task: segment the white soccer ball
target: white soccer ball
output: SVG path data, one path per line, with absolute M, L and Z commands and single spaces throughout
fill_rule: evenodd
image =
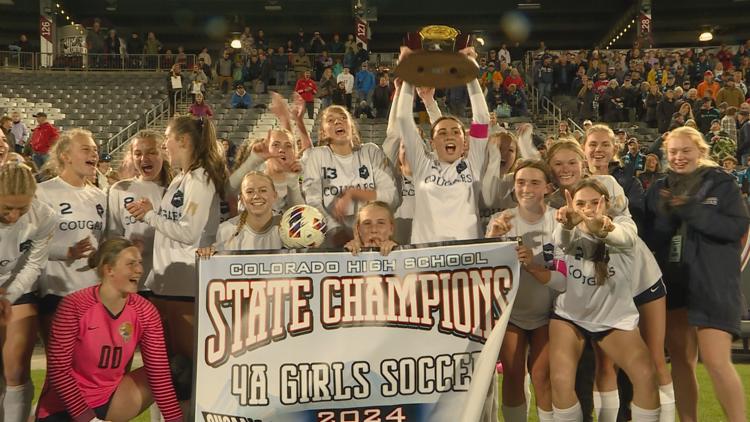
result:
M 282 216 L 279 229 L 282 242 L 286 248 L 294 249 L 297 248 L 310 248 L 319 247 L 324 242 L 327 227 L 325 217 L 314 207 L 306 205 L 295 205 L 287 210 Z

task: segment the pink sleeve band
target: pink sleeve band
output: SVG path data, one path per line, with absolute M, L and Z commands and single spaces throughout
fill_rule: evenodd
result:
M 567 268 L 566 263 L 562 260 L 556 259 L 554 260 L 553 261 L 553 270 L 562 274 L 562 275 L 567 277 Z
M 481 139 L 488 138 L 489 132 L 489 124 L 472 123 L 470 129 L 469 133 L 472 137 Z

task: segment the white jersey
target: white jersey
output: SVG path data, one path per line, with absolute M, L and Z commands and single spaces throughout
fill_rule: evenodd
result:
M 331 217 L 337 200 L 347 189 L 353 188 L 357 189 L 374 190 L 376 194 L 376 200 L 384 202 L 393 208 L 397 203 L 398 197 L 394 180 L 387 160 L 384 154 L 376 144 L 368 143 L 346 156 L 337 155 L 327 146 L 315 147 L 305 151 L 303 185 L 306 203 L 317 208 L 326 218 L 329 230 L 336 228 L 342 224 L 350 228 L 354 225 L 359 206 L 358 201 L 352 201 L 350 207 L 346 211 L 346 217 L 343 224 Z
M 98 248 L 103 235 L 106 219 L 107 198 L 105 192 L 94 186 L 89 184 L 79 187 L 68 184 L 59 176 L 39 184 L 36 195 L 40 201 L 50 206 L 59 218 L 57 229 L 51 241 L 47 266 L 40 283 L 41 297 L 50 294 L 64 296 L 97 283 L 98 279 L 95 271 L 89 267 L 86 256 L 71 262 L 67 256 L 68 250 L 81 240 L 89 238 L 93 247 Z
M 305 204 L 300 189 L 300 175 L 296 173 L 287 173 L 285 178 L 282 180 L 273 179 L 274 185 L 277 195 L 277 200 L 273 205 L 273 209 L 274 215 L 281 215 L 289 208 L 295 205 Z M 233 172 L 229 179 L 229 187 L 228 192 L 234 192 L 241 194 L 240 190 L 242 180 L 246 174 L 252 171 L 256 171 L 265 172 L 265 161 L 257 154 L 253 151 L 248 158 Z
M 221 224 L 218 230 L 215 248 L 218 250 L 265 250 L 282 249 L 282 244 L 279 231 L 279 219 L 277 216 L 271 225 L 264 232 L 255 232 L 247 223 L 242 227 L 238 234 L 237 230 L 241 215 L 233 218 Z
M 157 210 L 148 211 L 144 220 L 155 229 L 153 267 L 153 281 L 147 287 L 157 294 L 171 296 L 194 297 L 197 287 L 197 278 L 195 264 L 195 253 L 198 247 L 213 246 L 219 224 L 219 198 L 213 183 L 204 168 L 199 168 L 186 173 L 182 172 L 175 177 L 166 191 Z
M 561 284 L 564 275 L 557 271 L 557 262 L 563 259 L 562 251 L 555 247 L 553 240 L 554 229 L 557 225 L 555 218 L 556 210 L 548 206 L 546 211 L 541 219 L 533 223 L 528 222 L 519 215 L 518 208 L 513 208 L 506 211 L 515 217 L 510 221 L 512 226 L 509 232 L 500 239 L 508 241 L 514 241 L 521 236 L 523 244 L 531 249 L 533 253 L 532 262 L 543 266 L 552 271 L 550 284 Z M 550 311 L 551 312 L 555 293 L 551 288 L 543 284 L 526 271 L 522 270 L 520 274 L 519 287 L 511 313 L 510 322 L 520 328 L 526 330 L 532 330 L 548 324 Z M 492 218 L 498 217 L 502 213 L 496 213 Z
M 470 146 L 467 158 L 461 158 L 452 163 L 442 162 L 424 151 L 421 140 L 413 119 L 412 107 L 414 99 L 413 88 L 410 84 L 404 83 L 396 105 L 397 120 L 406 152 L 406 157 L 413 174 L 417 207 L 414 214 L 411 239 L 413 244 L 441 241 L 475 239 L 480 237 L 479 229 L 478 199 L 481 188 L 480 180 L 484 161 L 487 137 L 475 138 L 469 134 Z M 489 114 L 477 81 L 468 85 L 475 119 L 479 124 L 488 124 Z
M 34 199 L 28 212 L 13 224 L 8 225 L 0 223 L 0 287 L 6 288 L 6 297 L 10 303 L 14 303 L 22 295 L 34 291 L 37 280 L 47 264 L 50 242 L 57 226 L 58 219 L 51 208 L 38 200 Z
M 147 181 L 135 178 L 119 181 L 110 188 L 108 196 L 108 208 L 107 237 L 123 237 L 137 244 L 142 245 L 143 276 L 139 284 L 139 290 L 144 290 L 146 285 L 153 277 L 152 269 L 153 265 L 153 253 L 155 229 L 145 222 L 136 220 L 126 209 L 126 205 L 142 198 L 148 199 L 154 206 L 158 206 L 162 199 L 166 188 L 153 181 Z
M 639 313 L 633 301 L 632 275 L 638 262 L 634 257 L 636 253 L 637 231 L 635 224 L 630 217 L 622 215 L 612 218 L 616 228 L 603 240 L 584 233 L 578 228 L 568 231 L 558 224 L 554 232 L 555 243 L 564 250 L 567 273 L 565 291 L 558 296 L 555 302 L 555 313 L 564 318 L 591 332 L 601 332 L 611 329 L 632 330 L 638 326 Z M 606 250 L 609 256 L 608 277 L 603 285 L 597 286 L 593 257 L 598 244 L 603 242 L 606 246 Z

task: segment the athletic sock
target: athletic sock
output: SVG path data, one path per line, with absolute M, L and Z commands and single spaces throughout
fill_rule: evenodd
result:
M 526 409 L 527 409 L 527 405 L 525 403 L 518 406 L 513 407 L 502 405 L 502 412 L 504 421 L 509 422 L 526 422 L 528 417 Z
M 631 403 L 631 413 L 633 422 L 659 422 L 660 418 L 660 408 L 649 410 L 641 408 L 636 405 Z
M 566 409 L 559 409 L 553 406 L 554 418 L 554 422 L 583 422 L 583 416 L 579 401 L 576 404 Z
M 659 386 L 659 394 L 661 411 L 659 419 L 659 422 L 675 422 L 675 403 L 673 383 Z
M 34 390 L 33 383 L 29 380 L 25 384 L 17 386 L 7 386 L 3 402 L 4 414 L 4 421 L 11 422 L 27 422 L 31 409 L 31 402 L 33 398 Z
M 618 390 L 611 390 L 613 391 L 604 392 L 594 391 L 594 400 L 597 418 L 598 422 L 616 422 L 619 409 L 619 397 Z
M 538 407 L 537 408 L 537 413 L 539 422 L 554 422 L 554 412 L 552 411 L 546 411 Z

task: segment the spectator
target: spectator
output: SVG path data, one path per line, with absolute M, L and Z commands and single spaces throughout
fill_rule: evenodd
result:
M 345 51 L 348 51 L 355 55 L 358 52 L 359 48 L 355 38 L 353 34 L 348 34 L 347 39 L 345 43 Z
M 328 66 L 323 72 L 318 85 L 318 97 L 321 101 L 321 108 L 325 108 L 332 104 L 334 91 L 337 85 L 333 76 L 332 69 Z
M 332 58 L 328 55 L 328 51 L 324 50 L 320 56 L 315 60 L 315 72 L 316 80 L 320 80 L 322 76 L 324 69 L 328 68 L 333 66 L 333 62 Z
M 128 56 L 128 68 L 140 68 L 143 64 L 141 55 L 143 54 L 144 50 L 144 44 L 138 32 L 131 32 L 131 38 L 127 41 L 126 48 L 126 52 Z
M 505 98 L 505 102 L 510 106 L 511 110 L 511 117 L 519 117 L 528 115 L 527 106 L 527 99 L 525 93 L 519 89 L 518 90 L 516 84 L 512 84 L 508 87 L 508 91 Z
M 96 68 L 101 67 L 102 60 L 106 47 L 104 36 L 101 30 L 101 23 L 100 19 L 96 18 L 93 24 L 92 29 L 87 32 L 86 41 L 87 52 L 89 56 L 89 66 Z
M 620 93 L 623 103 L 623 117 L 629 122 L 635 122 L 636 119 L 637 103 L 639 99 L 639 94 L 636 87 L 631 83 L 632 81 L 630 76 L 625 76 L 622 87 L 620 89 Z
M 357 50 L 355 54 L 355 65 L 358 70 L 361 67 L 365 64 L 369 62 L 369 50 L 365 49 L 363 43 L 357 43 Z M 374 86 L 374 80 L 373 83 Z
M 108 60 L 109 62 L 107 67 L 114 69 L 121 67 L 120 56 L 120 52 L 121 44 L 120 39 L 114 29 L 109 29 L 107 37 L 105 40 L 105 50 L 108 55 Z
M 716 96 L 716 101 L 720 104 L 726 102 L 728 106 L 739 107 L 741 103 L 745 101 L 745 97 L 741 89 L 737 88 L 734 81 L 732 77 L 727 77 L 725 83 L 724 87 L 720 88 Z
M 37 167 L 41 168 L 48 159 L 48 154 L 50 149 L 57 139 L 59 135 L 59 132 L 57 128 L 47 121 L 47 115 L 43 112 L 39 112 L 33 115 L 37 121 L 37 125 L 32 134 L 30 143 L 32 150 L 32 157 Z
M 208 78 L 201 68 L 199 64 L 195 64 L 191 73 L 187 77 L 190 82 L 190 93 L 194 99 L 197 94 L 205 94 L 206 90 L 206 86 L 208 82 Z
M 230 54 L 228 51 L 224 51 L 222 57 L 217 61 L 216 66 L 218 85 L 222 92 L 226 94 L 233 81 L 234 64 L 232 59 L 230 58 Z
M 340 39 L 340 35 L 337 33 L 335 33 L 331 42 L 328 46 L 328 51 L 332 54 L 343 54 L 345 51 L 345 47 L 343 43 L 342 43 Z
M 667 131 L 673 115 L 676 111 L 673 91 L 671 89 L 666 91 L 664 95 L 658 103 L 656 111 L 657 122 L 659 133 L 663 133 Z
M 355 110 L 354 116 L 361 119 L 365 119 L 366 118 L 370 119 L 374 118 L 372 111 L 372 107 L 368 103 L 367 101 L 363 100 L 359 102 L 359 103 Z
M 198 119 L 206 117 L 207 118 L 212 118 L 213 114 L 211 107 L 205 103 L 204 95 L 201 93 L 197 93 L 194 98 L 194 102 L 190 106 L 188 111 L 194 118 Z
M 262 50 L 261 50 L 258 55 L 259 66 L 260 68 L 259 80 L 262 85 L 262 93 L 267 94 L 273 68 L 270 60 Z
M 638 140 L 635 138 L 630 138 L 627 142 L 627 153 L 622 157 L 623 167 L 626 175 L 638 177 L 645 170 L 646 156 L 640 152 L 640 148 Z
M 350 72 L 350 67 L 345 66 L 342 73 L 337 77 L 337 83 L 343 82 L 345 87 L 346 95 L 346 101 L 347 109 L 351 109 L 352 103 L 352 97 L 354 86 L 354 76 Z
M 706 96 L 706 92 L 710 90 L 712 99 L 716 99 L 720 86 L 714 79 L 714 73 L 710 70 L 706 70 L 704 73 L 704 78 L 702 82 L 697 85 L 697 94 L 700 99 Z
M 703 134 L 709 132 L 711 126 L 712 120 L 719 120 L 721 117 L 719 110 L 713 106 L 710 99 L 706 99 L 702 104 L 698 113 L 696 117 L 696 122 L 699 131 Z
M 287 74 L 289 67 L 289 57 L 286 53 L 283 47 L 278 47 L 277 54 L 270 57 L 272 66 L 274 72 L 276 85 L 287 85 Z
M 322 37 L 320 31 L 314 31 L 313 37 L 310 41 L 309 46 L 309 52 L 314 54 L 318 54 L 324 51 L 326 44 Z
M 305 50 L 302 46 L 298 50 L 298 54 L 294 55 L 292 59 L 292 66 L 298 80 L 303 80 L 305 72 L 310 72 L 312 67 L 309 57 L 305 54 Z
M 240 40 L 242 52 L 247 55 L 251 55 L 255 42 L 250 26 L 245 26 L 243 31 L 240 35 Z
M 645 158 L 644 170 L 638 177 L 638 178 L 643 186 L 644 190 L 647 190 L 650 185 L 656 180 L 663 176 L 661 172 L 660 158 L 656 154 L 650 153 Z
M 622 121 L 622 112 L 624 105 L 622 98 L 620 94 L 619 85 L 616 79 L 610 79 L 608 85 L 600 99 L 600 114 L 603 110 L 603 120 L 612 123 Z
M 12 119 L 8 116 L 2 116 L 0 119 L 0 130 L 10 151 L 16 151 L 18 144 L 14 134 L 12 131 L 13 123 Z
M 587 79 L 585 84 L 579 91 L 577 95 L 578 115 L 579 120 L 585 120 L 594 119 L 595 110 L 594 108 L 594 104 L 596 100 L 596 94 L 594 90 L 594 85 L 593 80 Z
M 503 84 L 507 91 L 510 84 L 515 84 L 519 90 L 525 90 L 525 83 L 519 72 L 517 68 L 513 67 L 510 71 L 509 76 L 504 78 Z
M 296 36 L 293 42 L 294 48 L 293 52 L 294 51 L 298 51 L 300 47 L 301 48 L 302 48 L 306 47 L 305 40 L 304 32 L 303 28 L 299 28 Z
M 335 63 L 333 67 L 332 66 L 333 74 L 334 78 L 338 79 L 338 77 L 343 71 L 343 66 L 342 62 L 340 58 L 335 58 Z
M 205 63 L 204 59 L 199 57 L 197 65 L 200 69 L 206 76 L 209 81 L 212 79 L 212 74 L 211 67 Z
M 369 71 L 367 62 L 363 62 L 360 69 L 355 76 L 354 89 L 355 87 L 356 97 L 358 102 L 364 100 L 368 102 L 368 105 L 371 102 L 372 94 L 375 87 L 375 77 L 373 73 Z
M 150 56 L 145 58 L 149 68 L 153 69 L 157 67 L 158 62 L 158 58 L 156 55 L 160 54 L 162 48 L 162 44 L 156 37 L 154 32 L 148 32 L 146 41 L 145 41 L 143 53 Z
M 351 97 L 347 96 L 346 89 L 344 80 L 337 82 L 337 86 L 332 95 L 332 104 L 341 106 L 345 107 L 349 109 L 351 104 L 350 103 Z
M 391 103 L 391 99 L 393 92 L 387 77 L 384 75 L 380 76 L 378 86 L 374 90 L 372 99 L 376 115 L 379 118 L 387 118 Z
M 245 88 L 243 84 L 237 84 L 235 87 L 235 91 L 231 98 L 231 107 L 235 109 L 246 109 L 250 108 L 252 104 L 252 100 L 250 94 L 246 92 Z
M 203 47 L 198 55 L 198 60 L 203 59 L 205 65 L 209 67 L 209 69 L 212 65 L 212 59 L 208 51 L 208 47 Z M 207 76 L 211 77 L 210 73 L 207 73 Z
M 462 118 L 466 116 L 466 106 L 468 105 L 469 95 L 466 86 L 457 86 L 446 89 L 446 100 L 449 111 L 454 116 Z
M 736 143 L 738 142 L 737 119 L 736 121 L 737 108 L 731 106 L 727 108 L 725 116 L 721 119 L 720 123 L 721 131 L 725 132 L 726 136 L 731 139 Z
M 15 152 L 21 154 L 30 136 L 30 132 L 28 128 L 21 119 L 21 114 L 17 111 L 13 111 L 11 114 L 12 124 L 11 131 L 13 134 L 16 141 Z
M 482 87 L 484 88 L 493 86 L 495 82 L 502 87 L 503 77 L 501 73 L 497 70 L 494 62 L 489 62 L 486 69 L 482 73 L 479 80 Z M 490 107 L 491 110 L 494 107 Z
M 737 156 L 740 162 L 744 165 L 748 165 L 748 157 L 750 157 L 750 111 L 746 110 L 741 110 L 737 113 L 738 131 L 737 152 Z
M 652 85 L 648 84 L 648 93 L 645 100 L 645 121 L 650 128 L 654 128 L 658 127 L 657 110 L 657 106 L 662 97 L 657 85 Z
M 490 86 L 487 90 L 486 97 L 486 101 L 488 105 L 488 110 L 495 110 L 500 104 L 504 102 L 505 90 L 499 81 L 490 82 Z
M 551 65 L 551 56 L 547 55 L 544 55 L 542 64 L 536 72 L 534 80 L 539 91 L 539 95 L 540 99 L 546 97 L 551 97 L 551 93 L 553 81 L 553 69 Z
M 497 53 L 497 56 L 500 61 L 504 62 L 509 65 L 511 64 L 511 56 L 506 44 L 507 43 L 502 43 L 500 48 Z
M 317 86 L 314 81 L 310 77 L 310 71 L 308 70 L 303 73 L 302 78 L 297 81 L 295 87 L 295 91 L 304 99 L 308 117 L 309 119 L 313 119 L 314 115 L 314 101 L 317 90 Z
M 167 84 L 169 99 L 170 111 L 170 115 L 174 115 L 176 104 L 176 98 L 179 93 L 186 87 L 186 82 L 184 76 L 181 72 L 181 67 L 178 63 L 171 66 L 171 70 L 166 80 Z
M 570 90 L 572 81 L 573 81 L 576 70 L 575 65 L 569 63 L 567 54 L 564 53 L 560 55 L 558 60 L 553 67 L 553 92 L 561 94 L 567 94 Z
M 250 83 L 251 90 L 256 93 L 260 92 L 257 85 L 261 81 L 259 80 L 260 76 L 261 70 L 260 64 L 257 53 L 251 55 L 243 70 L 243 81 L 249 81 Z

